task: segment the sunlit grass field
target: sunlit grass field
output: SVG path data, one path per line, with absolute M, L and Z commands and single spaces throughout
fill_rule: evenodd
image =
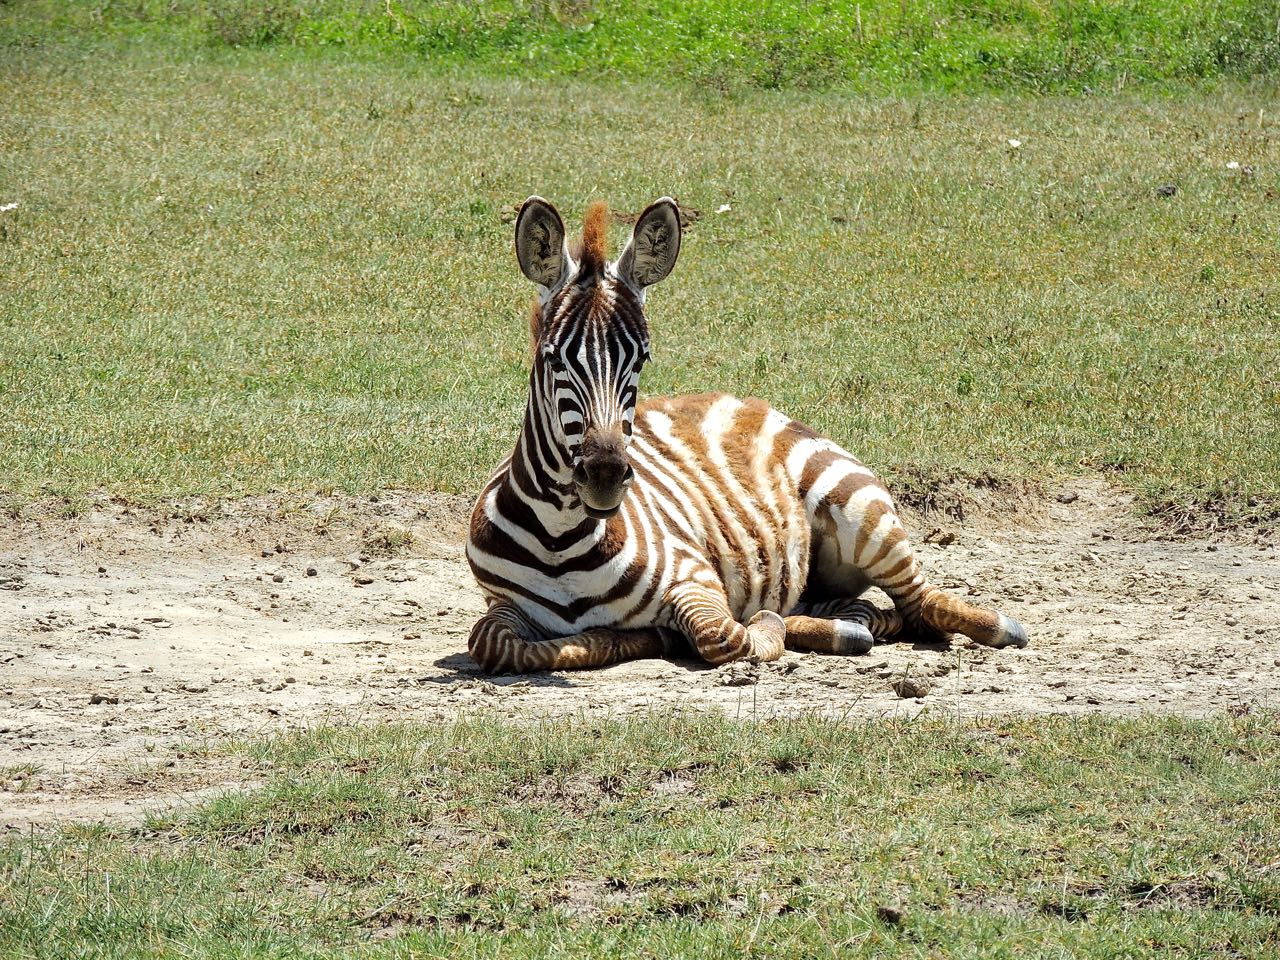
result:
M 524 402 L 528 287 L 513 263 L 508 207 L 537 191 L 573 217 L 595 196 L 626 212 L 668 193 L 697 215 L 674 275 L 649 298 L 656 357 L 641 386 L 648 393 L 718 389 L 761 396 L 837 438 L 907 493 L 953 476 L 1028 482 L 1090 470 L 1107 470 L 1157 511 L 1236 520 L 1275 513 L 1280 472 L 1280 257 L 1280 153 L 1275 88 L 1266 84 L 1110 97 L 859 97 L 835 93 L 758 93 L 726 98 L 698 89 L 431 73 L 415 65 L 224 49 L 180 54 L 159 45 L 110 42 L 107 48 L 69 44 L 6 48 L 0 79 L 0 205 L 19 204 L 0 217 L 0 487 L 19 499 L 99 490 L 130 497 L 406 486 L 472 491 L 513 441 Z
M 516 728 L 486 719 L 439 727 L 326 728 L 237 749 L 262 786 L 154 818 L 142 827 L 100 826 L 0 840 L 0 955 L 29 957 L 764 957 L 1139 958 L 1268 957 L 1280 949 L 1280 876 L 1274 839 L 1280 831 L 1276 715 L 1211 719 L 1011 719 L 958 723 L 943 719 L 855 724 L 810 719 L 736 722 L 709 715 L 657 716 L 603 722 L 561 721 Z
M 340 52 L 363 58 L 402 58 L 534 78 L 567 76 L 702 85 L 718 91 L 831 87 L 880 93 L 922 90 L 1114 91 L 1130 85 L 1177 80 L 1245 79 L 1280 67 L 1280 0 L 1094 0 L 1082 3 L 1035 0 L 763 0 L 748 4 L 708 0 L 299 0 L 269 4 L 253 0 L 24 0 L 18 13 L 0 19 L 15 40 L 119 34 L 188 48 L 233 46 Z

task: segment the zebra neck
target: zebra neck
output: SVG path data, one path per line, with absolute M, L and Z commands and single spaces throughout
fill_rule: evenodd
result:
M 605 521 L 594 520 L 586 515 L 572 480 L 572 458 L 569 450 L 550 430 L 548 416 L 531 394 L 522 429 L 502 483 L 502 499 L 520 512 L 519 524 L 530 532 L 544 534 L 546 539 L 561 540 L 572 535 L 574 540 L 597 536 Z

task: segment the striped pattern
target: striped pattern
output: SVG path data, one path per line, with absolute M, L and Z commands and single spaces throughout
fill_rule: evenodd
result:
M 667 655 L 689 646 L 711 664 L 742 658 L 775 660 L 786 647 L 844 654 L 861 653 L 906 629 L 929 634 L 958 632 L 990 646 L 1025 645 L 1026 633 L 1014 619 L 970 605 L 930 584 L 919 567 L 890 496 L 871 471 L 841 447 L 759 401 L 715 393 L 637 402 L 637 380 L 649 348 L 642 297 L 585 239 L 571 275 L 536 311 L 534 360 L 524 426 L 512 455 L 500 465 L 475 504 L 467 550 L 468 561 L 490 605 L 469 636 L 470 653 L 486 671 L 507 672 L 593 667 L 639 657 Z M 630 481 L 615 513 L 584 503 L 592 437 L 616 437 Z M 895 607 L 884 611 L 861 598 L 869 587 L 881 588 Z

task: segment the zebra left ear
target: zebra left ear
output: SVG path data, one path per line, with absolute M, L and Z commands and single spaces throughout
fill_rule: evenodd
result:
M 565 242 L 565 229 L 560 215 L 552 204 L 535 195 L 528 198 L 522 206 L 516 222 L 515 247 L 520 268 L 526 277 L 543 288 L 544 292 L 556 289 L 572 270 L 574 265 L 568 254 Z
M 666 278 L 673 269 L 679 254 L 681 239 L 679 212 L 676 202 L 671 197 L 664 197 L 647 207 L 636 222 L 631 239 L 618 261 L 617 270 L 620 277 L 641 294 L 649 286 Z

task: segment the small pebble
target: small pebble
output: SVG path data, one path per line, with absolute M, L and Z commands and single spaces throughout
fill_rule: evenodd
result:
M 757 665 L 745 660 L 729 662 L 719 668 L 717 680 L 719 685 L 728 686 L 741 686 L 758 684 L 760 678 Z
M 314 566 L 308 566 L 306 569 L 306 577 L 314 577 L 318 575 L 318 569 Z
M 897 696 L 904 699 L 913 698 L 923 698 L 931 692 L 932 686 L 928 680 L 922 677 L 914 676 L 905 676 L 900 679 L 891 683 L 891 688 Z
M 358 574 L 353 578 L 356 585 L 361 586 L 372 584 L 374 582 L 372 577 L 365 574 Z

